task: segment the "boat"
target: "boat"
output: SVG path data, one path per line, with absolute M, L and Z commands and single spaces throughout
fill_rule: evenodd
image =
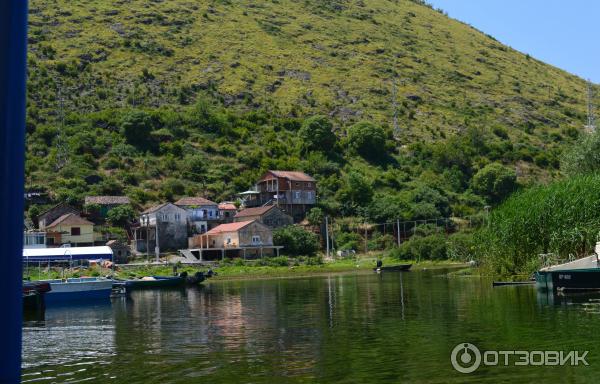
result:
M 600 290 L 600 260 L 598 256 L 600 253 L 600 241 L 596 246 L 594 255 L 589 256 L 572 261 L 542 268 L 535 273 L 536 285 L 538 289 L 552 291 L 591 291 Z
M 179 286 L 183 284 L 185 280 L 182 276 L 147 276 L 139 279 L 119 280 L 115 280 L 114 283 L 115 286 L 125 286 L 126 290 L 135 289 L 153 288 L 174 287 Z
M 51 290 L 45 294 L 45 304 L 86 300 L 105 299 L 109 299 L 112 289 L 113 280 L 99 277 L 88 277 L 86 278 L 75 278 L 48 280 L 41 281 L 49 284 Z
M 184 271 L 178 276 L 182 277 L 187 285 L 197 285 L 201 283 L 207 279 L 208 277 L 212 276 L 212 272 L 211 271 L 210 275 L 200 271 L 196 272 L 195 274 L 191 276 L 186 272 Z
M 411 269 L 412 264 L 400 264 L 398 265 L 388 266 L 384 266 L 373 268 L 373 271 L 378 272 L 382 272 L 387 271 L 385 272 L 392 271 L 407 271 Z
M 22 287 L 23 310 L 38 310 L 44 308 L 44 297 L 47 292 L 51 291 L 50 283 L 45 282 L 35 281 L 24 281 Z
M 536 283 L 535 281 L 493 281 L 492 284 L 493 287 L 502 286 L 511 286 L 528 285 L 532 285 Z

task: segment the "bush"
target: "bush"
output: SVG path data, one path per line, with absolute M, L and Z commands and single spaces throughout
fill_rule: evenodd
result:
M 369 122 L 360 122 L 348 128 L 348 140 L 349 146 L 364 158 L 370 160 L 378 160 L 385 156 L 386 133 L 382 127 Z
M 447 258 L 453 260 L 458 261 L 465 262 L 469 261 L 473 259 L 475 255 L 475 241 L 474 237 L 472 233 L 456 233 L 448 237 L 447 244 Z
M 570 149 L 566 151 L 560 163 L 560 168 L 566 173 L 571 175 L 582 174 L 597 172 L 600 170 L 600 131 L 596 131 L 592 133 L 583 135 Z
M 302 255 L 306 255 L 310 256 L 315 255 L 319 248 L 319 241 L 317 235 L 298 226 L 287 226 L 274 230 L 273 235 L 274 244 L 278 246 L 284 246 L 283 252 L 288 255 L 297 256 Z
M 333 126 L 327 117 L 318 115 L 306 119 L 302 125 L 298 133 L 303 142 L 304 148 L 308 150 L 331 151 L 336 144 L 337 138 L 332 130 Z
M 135 212 L 130 205 L 120 205 L 109 210 L 107 214 L 107 221 L 114 226 L 124 226 L 135 218 Z
M 517 186 L 517 181 L 516 172 L 512 169 L 504 166 L 498 163 L 493 163 L 487 165 L 476 173 L 472 181 L 472 186 L 474 191 L 488 198 L 489 201 L 496 203 L 501 201 L 516 190 Z
M 442 260 L 447 258 L 447 245 L 445 236 L 440 234 L 423 237 L 413 237 L 403 243 L 398 247 L 393 249 L 390 253 L 390 256 L 400 260 Z

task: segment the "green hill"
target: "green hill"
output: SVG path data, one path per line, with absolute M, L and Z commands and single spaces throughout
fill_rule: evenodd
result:
M 381 0 L 228 1 L 88 0 L 34 0 L 30 1 L 27 186 L 46 188 L 55 198 L 80 202 L 86 193 L 128 194 L 140 205 L 185 194 L 203 194 L 218 200 L 249 187 L 256 176 L 267 168 L 302 168 L 318 177 L 323 205 L 334 211 L 356 214 L 371 206 L 374 194 L 397 200 L 395 215 L 415 217 L 414 203 L 431 204 L 420 215 L 476 212 L 489 196 L 471 193 L 472 177 L 490 161 L 516 167 L 520 183 L 556 176 L 561 148 L 579 135 L 585 120 L 585 81 L 501 44 L 496 40 L 417 1 Z M 338 141 L 332 148 L 316 148 L 305 145 L 298 132 L 305 118 L 317 114 L 328 116 Z M 370 121 L 384 129 L 383 147 L 358 149 L 348 136 L 348 128 L 358 121 Z M 370 188 L 366 196 L 353 196 L 358 182 Z M 365 156 L 371 149 L 386 156 Z M 448 208 L 439 207 L 440 198 Z

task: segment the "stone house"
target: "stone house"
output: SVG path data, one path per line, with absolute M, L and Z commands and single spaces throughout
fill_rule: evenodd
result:
M 118 206 L 130 204 L 130 199 L 126 196 L 86 196 L 84 203 L 85 207 L 96 206 L 100 207 L 97 213 L 100 217 L 105 218 L 110 210 Z
M 218 225 L 220 220 L 219 209 L 218 204 L 202 197 L 183 197 L 173 204 L 187 211 L 188 222 L 190 226 L 190 233 L 195 234 L 200 233 L 204 233 Z
M 219 203 L 218 207 L 219 211 L 219 216 L 222 223 L 230 223 L 234 221 L 234 217 L 237 213 L 237 209 L 236 205 L 230 202 L 222 202 L 224 203 Z
M 234 216 L 234 222 L 250 221 L 255 220 L 273 229 L 293 224 L 293 218 L 277 207 L 272 205 L 261 207 L 247 208 L 240 211 Z
M 106 246 L 108 246 L 112 249 L 114 262 L 120 264 L 127 263 L 129 258 L 131 254 L 130 248 L 126 245 L 117 240 L 111 240 L 106 243 Z
M 68 213 L 61 216 L 49 224 L 45 226 L 46 236 L 46 242 L 48 246 L 58 246 L 68 244 L 81 247 L 84 246 L 93 246 L 94 242 L 94 234 L 93 230 L 94 224 L 74 213 Z
M 160 252 L 168 250 L 177 250 L 187 247 L 187 211 L 171 203 L 163 203 L 143 211 L 140 215 L 139 224 L 133 228 L 134 236 L 132 247 L 136 252 L 147 252 L 151 253 L 155 252 L 157 244 L 156 240 L 158 237 L 158 247 Z

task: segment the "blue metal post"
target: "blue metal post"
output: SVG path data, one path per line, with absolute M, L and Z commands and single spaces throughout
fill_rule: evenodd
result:
M 0 383 L 20 383 L 21 359 L 22 295 L 21 291 L 22 279 L 23 204 L 24 194 L 24 167 L 25 149 L 24 144 L 25 122 L 26 46 L 27 34 L 27 0 L 1 0 L 0 5 L 0 262 L 2 266 L 2 275 L 0 279 L 0 298 L 4 309 L 0 318 Z

